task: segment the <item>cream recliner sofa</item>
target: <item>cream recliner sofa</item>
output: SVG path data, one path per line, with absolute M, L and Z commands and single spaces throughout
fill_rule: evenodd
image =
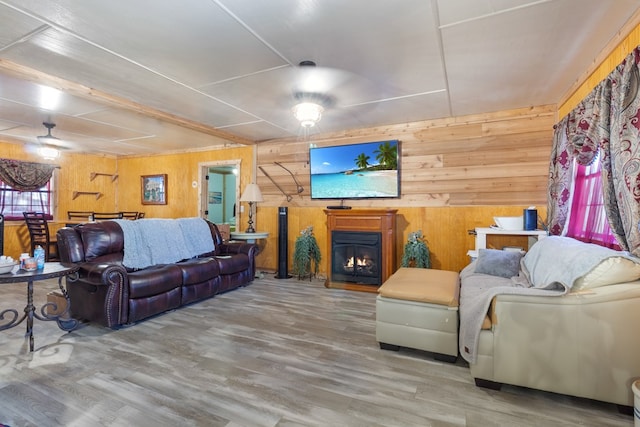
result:
M 624 253 L 562 237 L 548 237 L 537 242 L 522 259 L 518 277 L 500 277 L 487 273 L 486 265 L 477 272 L 482 255 L 461 272 L 460 313 L 461 317 L 460 352 L 470 363 L 470 371 L 478 386 L 497 388 L 504 383 L 608 402 L 624 406 L 633 406 L 634 399 L 631 384 L 640 377 L 640 269 L 639 260 Z M 473 308 L 489 308 L 479 333 L 464 323 L 465 309 Z M 487 287 L 494 291 L 486 305 L 478 304 L 479 296 Z M 477 346 L 469 337 L 476 336 Z

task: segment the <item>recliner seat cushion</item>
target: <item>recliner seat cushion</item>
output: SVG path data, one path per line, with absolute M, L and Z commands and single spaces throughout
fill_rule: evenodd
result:
M 181 286 L 182 282 L 182 270 L 174 265 L 158 265 L 129 273 L 129 298 L 133 299 L 152 296 L 168 292 Z
M 188 285 L 200 283 L 216 277 L 219 275 L 219 266 L 214 258 L 197 258 L 179 262 L 176 266 L 181 270 L 182 276 L 182 282 L 184 285 Z

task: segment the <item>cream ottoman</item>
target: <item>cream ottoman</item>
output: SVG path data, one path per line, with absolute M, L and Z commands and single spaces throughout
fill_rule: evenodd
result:
M 414 268 L 400 268 L 379 288 L 376 303 L 376 338 L 382 349 L 397 350 L 401 347 L 407 347 L 435 353 L 436 359 L 454 362 L 458 357 L 458 322 L 459 276 L 457 272 L 441 270 Z

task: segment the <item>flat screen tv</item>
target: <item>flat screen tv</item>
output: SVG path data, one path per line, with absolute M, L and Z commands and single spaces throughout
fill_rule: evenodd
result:
M 347 199 L 400 198 L 400 145 L 398 140 L 390 140 L 335 146 L 310 148 L 310 186 L 312 199 Z

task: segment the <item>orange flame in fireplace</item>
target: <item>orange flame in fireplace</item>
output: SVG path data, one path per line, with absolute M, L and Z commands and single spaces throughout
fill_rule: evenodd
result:
M 367 261 L 365 259 L 359 258 L 350 257 L 345 265 L 346 268 L 353 268 L 355 264 L 356 265 L 360 267 L 363 267 L 367 265 Z

